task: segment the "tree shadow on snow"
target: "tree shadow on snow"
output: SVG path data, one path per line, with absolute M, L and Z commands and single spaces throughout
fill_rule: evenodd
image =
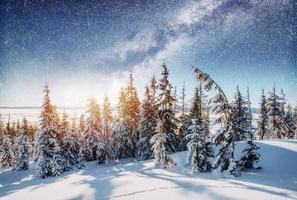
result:
M 263 166 L 263 170 L 258 170 L 246 172 L 245 171 L 239 179 L 249 182 L 261 184 L 268 186 L 295 191 L 297 191 L 297 175 L 296 171 L 297 167 L 297 152 L 279 146 L 267 144 L 265 143 L 261 143 L 260 147 L 260 152 L 263 158 L 261 162 L 261 166 Z M 283 142 L 291 142 L 289 141 L 280 141 Z M 287 164 L 290 163 L 290 165 Z

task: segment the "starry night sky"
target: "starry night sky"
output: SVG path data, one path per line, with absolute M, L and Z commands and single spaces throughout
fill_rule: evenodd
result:
M 114 1 L 101 1 L 97 0 L 85 1 L 63 0 L 31 1 L 12 1 L 2 0 L 1 4 L 0 55 L 0 106 L 40 106 L 42 99 L 42 86 L 47 81 L 52 89 L 52 96 L 55 103 L 61 106 L 73 106 L 84 105 L 88 96 L 96 96 L 100 100 L 105 93 L 111 96 L 115 104 L 120 87 L 126 83 L 129 70 L 133 72 L 138 89 L 141 95 L 145 85 L 153 74 L 159 75 L 164 60 L 169 66 L 171 80 L 180 92 L 184 80 L 189 101 L 196 83 L 189 67 L 194 64 L 207 72 L 225 89 L 228 97 L 232 100 L 237 84 L 244 95 L 249 85 L 253 105 L 257 107 L 262 87 L 267 93 L 275 83 L 278 91 L 283 88 L 290 103 L 296 105 L 297 100 L 296 23 L 296 3 L 292 0 L 225 0 L 221 1 L 211 0 L 190 1 L 186 0 Z

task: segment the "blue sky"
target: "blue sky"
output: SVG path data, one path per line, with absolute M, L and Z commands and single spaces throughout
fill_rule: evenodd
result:
M 184 80 L 186 84 L 187 96 L 189 101 L 197 84 L 190 70 L 190 65 L 196 65 L 211 75 L 217 82 L 221 84 L 231 101 L 237 85 L 244 95 L 248 85 L 250 88 L 252 104 L 257 107 L 262 87 L 267 93 L 275 83 L 278 92 L 282 87 L 287 95 L 287 99 L 293 106 L 297 104 L 296 20 L 292 0 L 231 0 L 217 1 L 213 0 L 187 1 L 176 0 L 169 1 L 94 1 L 39 1 L 1 1 L 0 59 L 0 106 L 37 106 L 41 104 L 42 98 L 42 86 L 47 81 L 52 89 L 52 96 L 55 103 L 61 106 L 72 106 L 85 105 L 88 96 L 96 96 L 100 101 L 105 93 L 109 95 L 115 104 L 119 90 L 121 86 L 126 84 L 129 70 L 133 72 L 138 89 L 141 95 L 145 85 L 154 73 L 158 77 L 164 59 L 170 68 L 170 79 L 180 92 Z

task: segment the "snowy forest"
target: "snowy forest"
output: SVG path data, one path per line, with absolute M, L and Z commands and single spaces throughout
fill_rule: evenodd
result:
M 173 83 L 170 82 L 168 66 L 164 63 L 162 67 L 162 73 L 157 77 L 153 76 L 145 88 L 143 100 L 141 102 L 134 83 L 132 71 L 126 84 L 119 92 L 117 109 L 113 110 L 108 96 L 104 96 L 103 105 L 98 105 L 97 99 L 90 97 L 87 102 L 87 111 L 77 119 L 70 120 L 66 112 L 58 113 L 55 106 L 51 100 L 50 85 L 44 84 L 42 109 L 37 126 L 25 118 L 17 121 L 0 121 L 0 168 L 5 169 L 10 168 L 17 171 L 28 170 L 32 162 L 36 163 L 36 174 L 41 178 L 46 178 L 50 176 L 59 176 L 65 172 L 75 169 L 84 169 L 87 162 L 95 161 L 100 165 L 112 166 L 116 165 L 120 159 L 128 159 L 132 161 L 141 161 L 154 159 L 155 168 L 168 168 L 176 165 L 176 161 L 171 157 L 172 153 L 187 151 L 186 165 L 195 173 L 210 172 L 221 173 L 225 176 L 240 176 L 242 171 L 262 169 L 261 160 L 265 159 L 259 152 L 259 146 L 253 141 L 258 140 L 297 139 L 297 106 L 293 109 L 286 101 L 285 93 L 282 89 L 278 92 L 275 84 L 269 92 L 263 90 L 259 102 L 257 124 L 252 124 L 253 116 L 249 92 L 244 96 L 237 86 L 233 99 L 228 99 L 220 85 L 215 82 L 215 78 L 193 66 L 192 72 L 198 87 L 192 88 L 193 93 L 191 104 L 188 108 L 185 104 L 185 84 L 179 96 L 174 90 Z M 234 148 L 238 140 L 246 144 L 239 159 L 234 158 Z M 210 120 L 210 115 L 215 115 L 215 121 Z M 214 152 L 214 148 L 218 148 L 218 152 Z M 218 127 L 214 132 L 213 126 Z

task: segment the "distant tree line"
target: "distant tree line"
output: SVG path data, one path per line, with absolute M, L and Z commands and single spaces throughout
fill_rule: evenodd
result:
M 237 86 L 233 102 L 228 100 L 222 88 L 206 73 L 197 68 L 193 68 L 193 73 L 199 84 L 195 89 L 190 108 L 186 110 L 185 99 L 185 86 L 183 86 L 181 97 L 177 97 L 176 90 L 169 81 L 169 71 L 167 66 L 164 62 L 160 79 L 158 81 L 154 75 L 145 88 L 144 99 L 140 102 L 131 72 L 127 86 L 120 90 L 117 112 L 113 114 L 108 96 L 104 96 L 103 105 L 99 105 L 94 97 L 89 99 L 86 115 L 81 115 L 78 121 L 75 117 L 70 121 L 66 112 L 59 114 L 50 99 L 50 90 L 47 83 L 44 87 L 44 98 L 38 126 L 28 122 L 25 117 L 21 123 L 10 122 L 10 119 L 6 124 L 0 119 L 0 167 L 16 170 L 28 170 L 30 160 L 36 162 L 38 177 L 59 176 L 64 172 L 77 168 L 84 168 L 86 162 L 95 161 L 99 164 L 116 164 L 117 160 L 125 158 L 139 160 L 155 159 L 156 167 L 165 168 L 176 164 L 170 157 L 171 153 L 187 150 L 187 164 L 195 173 L 213 171 L 226 174 L 237 175 L 243 170 L 260 168 L 258 164 L 261 159 L 255 139 L 289 139 L 297 137 L 297 107 L 293 110 L 291 106 L 287 105 L 284 92 L 278 96 L 274 86 L 267 99 L 263 90 L 260 102 L 259 115 L 256 126 L 252 125 L 253 119 L 248 89 L 247 96 L 243 97 Z M 234 160 L 235 141 L 244 141 L 245 147 L 239 160 Z M 206 95 L 210 91 L 214 91 L 215 95 L 209 99 Z M 211 113 L 216 115 L 214 125 L 210 119 Z M 219 146 L 219 151 L 215 154 L 214 145 Z M 212 131 L 213 126 L 218 127 L 216 131 Z

